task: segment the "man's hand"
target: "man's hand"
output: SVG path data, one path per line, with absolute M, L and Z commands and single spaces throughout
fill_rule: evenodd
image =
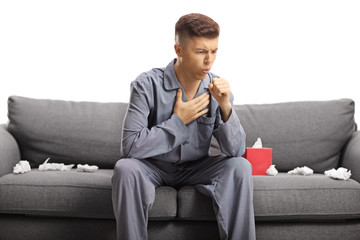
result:
M 220 107 L 222 111 L 222 117 L 224 122 L 226 122 L 230 116 L 231 115 L 232 107 L 230 102 L 231 90 L 229 83 L 225 79 L 221 78 L 212 78 L 213 82 L 209 84 L 209 89 L 211 94 L 216 100 L 219 104 Z
M 175 114 L 177 114 L 184 123 L 186 125 L 190 123 L 202 115 L 208 112 L 209 110 L 208 108 L 204 109 L 205 107 L 209 105 L 210 101 L 209 95 L 205 93 L 187 102 L 183 102 L 182 98 L 182 94 L 183 94 L 181 89 L 178 89 L 176 102 L 173 110 Z

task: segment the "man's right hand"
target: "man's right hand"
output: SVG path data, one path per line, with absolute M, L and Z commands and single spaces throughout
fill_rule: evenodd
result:
M 182 98 L 182 94 L 183 94 L 181 89 L 178 89 L 176 102 L 173 110 L 175 114 L 177 114 L 184 123 L 186 125 L 190 123 L 196 119 L 209 111 L 209 109 L 204 107 L 208 106 L 210 102 L 210 98 L 209 94 L 205 93 L 204 93 L 197 97 L 187 102 L 183 102 Z

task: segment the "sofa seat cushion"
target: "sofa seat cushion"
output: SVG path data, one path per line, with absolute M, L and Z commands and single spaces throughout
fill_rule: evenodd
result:
M 10 213 L 49 216 L 82 217 L 89 218 L 105 218 L 110 219 L 114 218 L 111 193 L 112 194 L 111 178 L 113 174 L 113 170 L 107 170 L 101 169 L 94 173 L 82 173 L 75 170 L 67 171 L 45 171 L 33 170 L 27 173 L 18 175 L 10 174 L 4 176 L 0 178 L 0 213 Z M 171 219 L 175 217 L 177 206 L 176 201 L 177 193 L 175 189 L 168 187 L 161 187 L 156 189 L 156 196 L 155 201 L 149 215 L 150 219 L 160 220 Z
M 360 218 L 360 187 L 359 183 L 351 179 L 347 181 L 337 180 L 332 179 L 322 174 L 316 174 L 308 176 L 289 175 L 285 173 L 280 173 L 275 177 L 265 176 L 253 176 L 254 184 L 254 208 L 256 220 L 280 220 L 303 219 L 309 220 L 320 219 L 345 219 Z M 197 192 L 194 187 L 186 186 L 179 190 L 178 208 L 179 210 L 178 216 L 182 219 L 197 220 L 215 220 L 215 216 L 213 212 L 212 202 L 210 198 Z
M 285 173 L 281 173 L 274 177 L 264 176 L 254 176 L 254 208 L 257 219 L 342 219 L 360 218 L 360 202 L 357 200 L 360 199 L 360 185 L 357 181 L 350 179 L 347 181 L 331 179 L 323 174 L 315 174 L 310 176 L 290 175 Z

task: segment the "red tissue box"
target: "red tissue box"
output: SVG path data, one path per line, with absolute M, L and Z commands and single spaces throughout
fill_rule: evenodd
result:
M 272 164 L 272 148 L 255 148 L 247 147 L 244 155 L 242 156 L 245 158 L 251 163 L 253 169 L 252 171 L 252 175 L 267 175 L 266 171 Z

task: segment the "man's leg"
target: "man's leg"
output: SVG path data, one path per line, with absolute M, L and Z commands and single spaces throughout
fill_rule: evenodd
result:
M 220 236 L 222 240 L 237 240 L 256 239 L 253 204 L 253 190 L 252 169 L 251 165 L 246 159 L 239 157 L 235 157 L 231 158 L 222 156 L 218 156 L 188 164 L 184 169 L 183 181 L 182 185 L 195 185 L 197 190 L 212 198 L 219 228 Z
M 154 202 L 155 194 L 155 186 L 159 185 L 160 178 L 158 177 L 150 164 L 145 164 L 141 161 L 136 159 L 121 159 L 116 164 L 114 170 L 114 174 L 112 178 L 112 196 L 113 206 L 117 227 L 117 240 L 147 240 L 147 232 L 148 212 Z

